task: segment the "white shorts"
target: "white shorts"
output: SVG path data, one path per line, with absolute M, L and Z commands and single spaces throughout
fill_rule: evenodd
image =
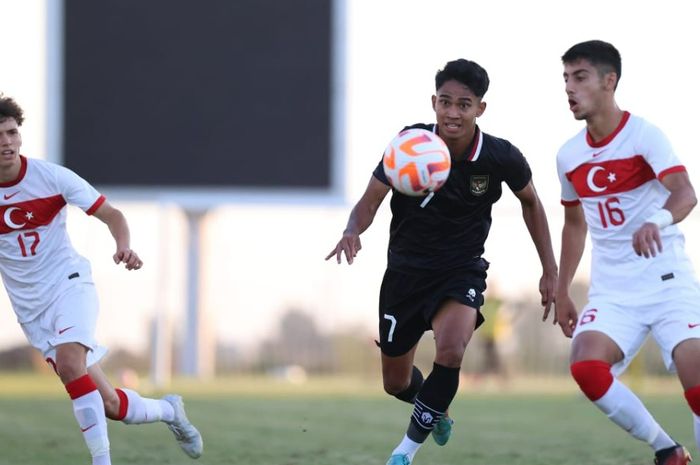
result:
M 668 292 L 653 303 L 629 305 L 619 301 L 614 303 L 602 297 L 594 297 L 584 308 L 579 317 L 574 336 L 587 331 L 598 331 L 604 333 L 616 343 L 624 354 L 624 359 L 612 366 L 612 373 L 617 376 L 623 372 L 638 352 L 650 331 L 659 346 L 666 368 L 672 372 L 676 372 L 672 357 L 673 351 L 678 344 L 687 339 L 700 338 L 700 292 L 694 285 L 672 293 Z
M 31 321 L 21 324 L 22 329 L 31 345 L 39 350 L 47 361 L 55 366 L 56 354 L 56 346 L 61 344 L 74 342 L 82 344 L 89 349 L 87 356 L 87 363 L 88 367 L 102 359 L 107 352 L 106 348 L 97 344 L 94 335 L 99 308 L 99 304 L 95 287 L 93 283 L 78 282 L 69 287 L 50 305 L 48 309 Z

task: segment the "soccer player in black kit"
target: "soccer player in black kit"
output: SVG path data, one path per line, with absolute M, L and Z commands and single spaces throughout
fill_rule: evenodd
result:
M 488 263 L 482 256 L 491 223 L 491 206 L 501 197 L 503 181 L 520 201 L 524 220 L 537 251 L 543 270 L 539 285 L 545 321 L 554 300 L 557 272 L 546 215 L 532 182 L 530 167 L 521 152 L 508 141 L 483 133 L 475 122 L 487 106 L 482 99 L 490 84 L 487 72 L 475 62 L 459 59 L 448 63 L 435 76 L 436 94 L 431 98 L 437 124 L 414 124 L 406 128 L 423 128 L 437 133 L 446 143 L 450 150 L 452 165 L 448 179 L 426 204 L 424 197 L 411 197 L 394 192 L 391 199 L 392 216 L 388 253 L 388 265 L 382 282 L 379 300 L 379 326 L 383 382 L 386 393 L 415 405 L 406 434 L 390 456 L 387 465 L 410 465 L 418 449 L 431 433 L 438 444 L 445 445 L 451 433 L 452 419 L 447 416 L 447 410 L 458 389 L 460 367 L 466 347 L 474 331 L 483 320 L 480 310 L 486 285 Z M 363 195 L 353 209 L 341 239 L 325 259 L 335 258 L 341 264 L 343 254 L 350 265 L 361 248 L 360 236 L 370 225 L 381 203 L 391 189 L 380 160 Z M 413 364 L 416 347 L 424 332 L 433 329 L 436 352 L 432 372 L 425 378 Z

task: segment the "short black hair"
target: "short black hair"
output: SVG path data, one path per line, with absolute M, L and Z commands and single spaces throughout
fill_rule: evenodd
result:
M 598 71 L 601 76 L 610 72 L 616 72 L 618 84 L 621 77 L 621 57 L 619 51 L 610 43 L 599 40 L 592 40 L 579 43 L 571 47 L 561 58 L 564 64 L 572 63 L 580 59 L 584 59 L 590 62 Z
M 482 98 L 487 91 L 490 83 L 488 75 L 485 69 L 478 64 L 472 61 L 464 59 L 459 59 L 448 62 L 443 69 L 438 71 L 435 77 L 435 85 L 437 91 L 446 82 L 450 80 L 455 80 L 467 86 L 477 97 Z
M 0 122 L 1 122 L 8 118 L 14 118 L 18 125 L 21 126 L 24 120 L 24 113 L 22 109 L 12 98 L 8 97 L 1 93 L 0 94 Z

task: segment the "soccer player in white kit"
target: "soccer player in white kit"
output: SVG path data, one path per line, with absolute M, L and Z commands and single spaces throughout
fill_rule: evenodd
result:
M 693 416 L 696 441 L 700 449 L 700 289 L 691 263 L 684 251 L 684 237 L 676 225 L 687 216 L 696 204 L 696 196 L 686 171 L 663 132 L 646 120 L 619 109 L 614 94 L 621 75 L 621 57 L 613 45 L 601 41 L 588 41 L 573 46 L 563 56 L 565 86 L 570 108 L 575 118 L 586 122 L 586 127 L 562 146 L 557 156 L 557 167 L 562 189 L 562 203 L 565 207 L 558 291 L 556 295 L 556 318 L 565 335 L 572 338 L 571 373 L 585 395 L 616 424 L 653 448 L 657 465 L 685 465 L 691 460 L 688 452 L 662 429 L 634 393 L 616 378 L 630 363 L 650 331 L 660 348 L 667 368 L 677 372 Z M 578 316 L 568 291 L 584 249 L 587 231 L 591 233 L 592 257 L 589 301 Z
M 0 94 L 0 249 L 0 273 L 19 322 L 30 343 L 42 353 L 61 379 L 72 401 L 74 414 L 92 457 L 92 465 L 107 465 L 111 464 L 106 418 L 130 424 L 138 424 L 162 421 L 170 428 L 184 452 L 193 458 L 200 457 L 203 448 L 201 435 L 187 419 L 181 396 L 169 395 L 161 399 L 144 398 L 131 389 L 113 389 L 98 363 L 107 351 L 94 340 L 98 302 L 89 262 L 73 249 L 66 231 L 66 204 L 74 205 L 105 223 L 116 242 L 115 264 L 124 263 L 127 270 L 139 270 L 143 262 L 130 247 L 130 233 L 125 217 L 87 182 L 67 168 L 41 160 L 27 158 L 19 154 L 22 141 L 19 129 L 24 119 L 23 112 L 14 100 Z

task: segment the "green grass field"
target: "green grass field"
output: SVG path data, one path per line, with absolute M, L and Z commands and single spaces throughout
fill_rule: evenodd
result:
M 131 426 L 110 422 L 113 465 L 208 464 L 277 465 L 383 465 L 395 444 L 401 439 L 411 411 L 408 405 L 382 394 L 378 382 L 357 380 L 313 380 L 303 385 L 290 385 L 273 381 L 242 378 L 205 383 L 179 382 L 176 387 L 185 397 L 189 417 L 199 428 L 205 440 L 205 454 L 196 462 L 189 459 L 179 449 L 163 424 Z M 648 465 L 652 463 L 652 454 L 647 446 L 629 438 L 575 391 L 567 381 L 536 380 L 520 385 L 516 383 L 504 392 L 488 388 L 484 394 L 475 389 L 459 392 L 450 412 L 457 421 L 453 437 L 446 447 L 438 447 L 429 440 L 416 457 L 414 465 L 579 465 L 583 464 Z M 70 405 L 54 377 L 1 376 L 0 386 L 0 465 L 77 465 L 90 463 L 85 446 L 75 424 Z M 657 419 L 678 440 L 684 443 L 694 452 L 691 417 L 679 388 L 646 389 L 641 396 Z

